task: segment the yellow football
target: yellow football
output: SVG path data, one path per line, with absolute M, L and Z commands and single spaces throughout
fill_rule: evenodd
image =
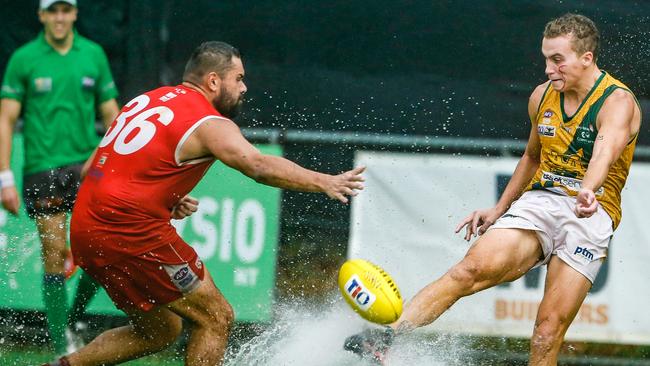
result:
M 387 324 L 396 321 L 402 313 L 402 299 L 398 287 L 389 275 L 380 267 L 368 261 L 361 259 L 352 259 L 345 262 L 339 270 L 338 285 L 345 300 L 355 311 L 365 319 L 374 323 Z

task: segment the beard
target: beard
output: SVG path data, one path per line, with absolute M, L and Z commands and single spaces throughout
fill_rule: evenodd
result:
M 236 117 L 240 113 L 243 103 L 243 95 L 239 95 L 232 93 L 228 93 L 228 91 L 222 88 L 220 93 L 221 97 L 213 101 L 213 105 L 217 111 L 225 117 L 231 119 Z

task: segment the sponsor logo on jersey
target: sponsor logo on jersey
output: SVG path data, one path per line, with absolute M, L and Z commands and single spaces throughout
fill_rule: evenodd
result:
M 346 283 L 344 288 L 347 295 L 358 305 L 361 310 L 367 311 L 372 305 L 376 299 L 376 295 L 371 292 L 370 290 L 365 287 L 359 277 L 356 274 L 351 276 L 349 280 Z
M 553 115 L 553 111 L 549 109 L 547 109 L 543 114 L 542 124 L 550 124 L 551 122 L 551 118 Z
M 550 181 L 556 184 L 564 187 L 572 191 L 576 192 L 580 190 L 581 186 L 582 180 L 574 178 L 558 175 L 548 172 L 543 171 L 541 178 L 542 183 Z M 604 188 L 602 187 L 595 192 L 596 196 L 600 196 L 604 194 Z
M 102 92 L 104 92 L 110 89 L 111 89 L 115 88 L 115 84 L 114 81 L 111 81 L 105 85 L 101 88 Z
M 173 276 L 174 280 L 179 281 L 186 277 L 189 273 L 189 268 L 187 267 L 183 267 L 177 271 Z
M 98 167 L 102 167 L 106 162 L 108 158 L 108 153 L 103 153 L 98 160 L 97 165 Z
M 165 102 L 166 102 L 176 97 L 178 95 L 172 92 L 170 92 L 166 93 L 166 94 L 159 98 L 160 101 Z
M 588 126 L 583 126 L 581 125 L 576 128 L 576 138 L 578 142 L 586 144 L 593 145 L 596 136 L 596 132 L 593 125 L 589 124 Z
M 176 286 L 177 289 L 184 293 L 186 293 L 192 290 L 199 285 L 200 282 L 198 277 L 192 270 L 186 262 L 182 264 L 174 265 L 163 265 L 164 270 L 166 271 L 170 278 L 172 283 Z
M 82 77 L 82 86 L 85 88 L 92 88 L 94 87 L 96 83 L 95 79 L 87 76 L 83 76 L 85 77 Z
M 591 261 L 593 260 L 594 256 L 592 252 L 585 248 L 578 246 L 573 254 L 576 255 L 581 255 Z
M 21 91 L 21 89 L 14 88 L 11 86 L 7 85 L 3 85 L 1 89 L 4 92 L 12 94 L 19 94 Z
M 538 125 L 537 127 L 538 133 L 539 135 L 547 137 L 554 137 L 555 135 L 556 130 L 555 126 Z
M 36 92 L 42 93 L 46 92 L 50 92 L 52 89 L 52 78 L 50 77 L 40 77 L 34 79 L 34 85 Z

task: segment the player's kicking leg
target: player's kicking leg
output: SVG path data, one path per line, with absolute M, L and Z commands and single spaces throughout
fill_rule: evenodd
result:
M 403 313 L 397 321 L 384 330 L 371 330 L 349 337 L 344 344 L 345 349 L 375 361 L 381 361 L 394 336 L 431 323 L 458 300 L 463 297 L 494 286 L 500 283 L 518 279 L 537 263 L 542 258 L 542 249 L 535 231 L 516 229 L 493 229 L 488 231 L 475 242 L 464 258 L 440 278 L 424 288 L 407 304 Z

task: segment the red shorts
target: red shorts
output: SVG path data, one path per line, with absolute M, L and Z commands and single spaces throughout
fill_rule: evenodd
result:
M 103 267 L 89 266 L 81 266 L 84 270 L 102 285 L 117 307 L 125 311 L 135 309 L 147 311 L 156 306 L 167 304 L 182 297 L 199 286 L 204 278 L 204 265 L 192 247 L 180 240 L 173 244 L 168 244 L 140 255 L 123 258 L 116 262 Z

